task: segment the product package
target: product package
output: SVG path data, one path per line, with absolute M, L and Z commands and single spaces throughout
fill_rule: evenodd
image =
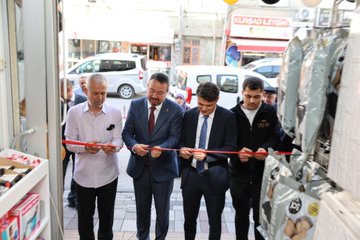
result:
M 320 209 L 319 204 L 319 199 L 316 198 L 307 193 L 300 191 L 302 185 L 298 182 L 292 179 L 281 176 L 278 184 L 276 185 L 272 202 L 273 206 L 270 226 L 269 231 L 269 240 L 276 240 L 283 239 L 290 240 L 298 239 L 309 240 L 313 239 L 316 222 L 317 217 Z
M 39 227 L 41 222 L 40 207 L 39 194 L 35 193 L 28 193 L 22 200 L 11 209 L 10 214 L 17 217 L 19 221 L 20 237 L 21 240 L 25 240 L 29 239 L 37 228 Z
M 19 240 L 20 238 L 19 234 L 18 217 L 12 216 L 11 216 L 6 220 L 6 224 L 4 224 L 1 226 L 0 227 L 0 239 L 3 240 Z
M 303 50 L 301 42 L 298 37 L 294 37 L 296 38 L 291 39 L 286 50 L 284 54 L 283 61 L 279 77 L 278 105 L 278 111 L 279 119 L 281 123 L 283 129 L 286 134 L 291 137 L 295 137 L 294 129 L 295 123 L 295 115 L 296 103 L 298 100 L 298 94 L 297 94 L 299 83 L 301 64 L 303 60 Z
M 272 207 L 271 202 L 273 195 L 274 189 L 279 180 L 280 175 L 289 177 L 293 176 L 291 171 L 284 155 L 277 155 L 271 151 L 269 151 L 269 154 L 265 160 L 265 166 L 264 170 L 261 190 L 260 201 L 260 214 L 259 218 L 261 229 L 259 227 L 259 230 L 266 239 L 267 235 L 268 227 L 270 223 L 271 219 L 271 211 Z

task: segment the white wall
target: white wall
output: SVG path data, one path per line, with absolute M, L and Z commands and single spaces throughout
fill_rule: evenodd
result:
M 10 88 L 6 79 L 6 73 L 5 69 L 6 65 L 5 58 L 5 41 L 4 37 L 6 36 L 5 32 L 6 20 L 6 14 L 5 16 L 6 7 L 5 5 L 6 1 L 1 1 L 0 4 L 0 149 L 4 149 L 9 147 L 10 138 L 9 133 L 9 126 L 11 126 L 9 120 L 11 116 L 9 116 L 9 96 Z

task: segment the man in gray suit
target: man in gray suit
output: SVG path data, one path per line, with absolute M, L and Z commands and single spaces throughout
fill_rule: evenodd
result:
M 173 190 L 174 178 L 178 176 L 179 168 L 176 157 L 175 151 L 162 151 L 158 148 L 176 148 L 179 144 L 181 133 L 181 125 L 183 110 L 178 104 L 166 98 L 169 87 L 169 81 L 167 75 L 160 73 L 155 73 L 150 78 L 147 91 L 147 97 L 134 100 L 131 103 L 122 135 L 124 142 L 131 151 L 131 154 L 127 168 L 127 172 L 133 179 L 135 193 L 137 222 L 137 238 L 143 240 L 149 239 L 149 231 L 151 219 L 151 212 L 152 196 L 154 198 L 156 213 L 156 225 L 155 229 L 156 239 L 165 239 L 168 231 L 169 223 L 169 208 L 170 196 Z

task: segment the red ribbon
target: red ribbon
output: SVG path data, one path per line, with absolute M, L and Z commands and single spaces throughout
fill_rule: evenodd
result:
M 193 152 L 199 151 L 207 153 L 226 154 L 240 154 L 240 153 L 252 155 L 268 155 L 268 152 L 253 152 L 235 151 L 231 151 L 211 150 L 197 150 L 195 148 Z M 104 147 L 109 146 L 108 144 L 94 143 L 90 143 L 77 141 L 71 140 L 62 140 L 63 145 L 64 144 L 77 145 L 93 147 Z M 155 147 L 157 148 L 148 148 L 148 150 L 152 150 L 165 151 L 180 151 L 180 149 L 166 148 L 159 148 Z M 293 155 L 292 152 L 278 151 L 274 152 L 278 155 Z M 119 147 L 121 146 L 112 145 L 115 147 Z

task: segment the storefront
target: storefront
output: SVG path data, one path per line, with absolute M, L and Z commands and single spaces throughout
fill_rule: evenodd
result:
M 65 34 L 60 41 L 65 43 L 63 48 L 68 48 L 63 52 L 68 52 L 67 58 L 67 67 L 71 66 L 77 62 L 87 57 L 95 54 L 115 52 L 130 53 L 138 54 L 147 56 L 149 69 L 170 65 L 172 59 L 175 29 L 176 26 L 169 24 L 169 16 L 160 14 L 155 17 L 151 12 L 146 12 L 138 10 L 125 10 L 128 8 L 116 4 L 109 6 L 104 2 L 100 2 L 95 5 L 81 2 L 73 3 L 70 1 L 64 6 L 65 10 L 63 14 L 64 20 L 63 28 Z M 163 62 L 161 63 L 156 63 L 153 67 L 152 62 Z M 134 15 L 139 15 L 139 17 L 134 18 Z
M 293 35 L 292 29 L 290 25 L 291 18 L 273 17 L 247 16 L 243 15 L 233 14 L 230 18 L 229 28 L 226 32 L 227 37 L 226 60 L 225 59 L 226 65 L 235 66 L 241 66 L 246 64 L 251 61 L 266 57 L 281 57 L 287 45 L 288 41 Z

